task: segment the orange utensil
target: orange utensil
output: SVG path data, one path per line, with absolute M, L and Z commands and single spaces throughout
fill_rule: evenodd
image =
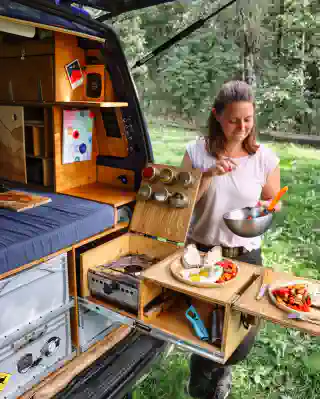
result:
M 267 209 L 268 212 L 272 212 L 275 207 L 282 197 L 288 190 L 288 186 L 285 186 L 279 191 L 275 197 L 271 202 L 268 208 Z

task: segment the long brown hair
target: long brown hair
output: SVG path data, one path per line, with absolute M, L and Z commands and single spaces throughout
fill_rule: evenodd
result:
M 227 104 L 243 101 L 252 103 L 255 108 L 255 102 L 253 93 L 251 88 L 245 81 L 233 80 L 235 81 L 230 81 L 224 84 L 220 90 L 215 100 L 213 107 L 215 112 L 212 111 L 209 117 L 208 124 L 208 135 L 206 138 L 206 148 L 209 154 L 217 158 L 221 157 L 222 153 L 224 152 L 226 141 L 224 133 L 220 124 L 216 118 L 216 114 L 218 115 L 222 113 Z M 259 147 L 256 142 L 256 125 L 254 121 L 253 127 L 250 133 L 243 142 L 243 147 L 249 154 L 253 154 L 257 151 Z

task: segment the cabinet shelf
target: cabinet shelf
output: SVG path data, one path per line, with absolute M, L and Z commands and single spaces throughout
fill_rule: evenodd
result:
M 103 183 L 93 183 L 91 184 L 85 185 L 65 190 L 60 193 L 64 194 L 87 199 L 111 205 L 115 207 L 119 207 L 127 204 L 136 200 L 136 193 L 132 191 L 127 190 L 109 186 Z
M 185 316 L 185 312 L 189 306 L 181 306 L 181 303 L 177 303 L 165 311 L 160 313 L 157 317 L 155 317 L 150 321 L 145 320 L 146 324 L 150 326 L 158 329 L 170 335 L 174 334 L 183 341 L 189 342 L 196 346 L 198 345 L 212 353 L 217 352 L 221 352 L 221 347 L 213 344 L 202 341 L 196 336 L 190 323 Z M 193 297 L 193 301 L 198 311 L 207 325 L 209 324 L 210 316 L 210 305 L 200 301 L 196 301 Z
M 30 154 L 27 153 L 26 156 L 28 158 L 40 159 L 53 161 L 53 158 L 52 157 L 48 157 L 40 155 L 34 156 L 36 155 Z
M 82 101 L 58 102 L 34 102 L 28 101 L 30 102 L 12 101 L 13 102 L 7 101 L 0 101 L 0 105 L 15 106 L 42 107 L 46 107 L 58 105 L 62 106 L 71 107 L 84 107 L 88 108 L 92 107 L 99 108 L 115 108 L 128 107 L 128 102 L 104 102 Z M 34 124 L 29 126 L 38 126 L 40 125 Z M 30 121 L 33 122 L 35 121 Z
M 128 103 L 124 102 L 102 102 L 82 101 L 78 101 L 76 102 L 57 102 L 56 105 L 61 105 L 71 107 L 90 107 L 107 108 L 111 108 L 128 107 Z

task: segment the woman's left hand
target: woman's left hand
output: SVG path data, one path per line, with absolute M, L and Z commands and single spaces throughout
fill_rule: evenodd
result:
M 256 206 L 258 207 L 262 207 L 266 209 L 268 208 L 272 201 L 273 200 L 260 200 L 257 204 Z M 280 200 L 276 205 L 274 209 L 275 212 L 280 212 L 282 208 L 282 203 Z

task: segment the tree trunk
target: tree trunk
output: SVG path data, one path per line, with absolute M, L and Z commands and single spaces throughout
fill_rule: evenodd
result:
M 280 17 L 278 25 L 277 45 L 277 57 L 279 62 L 280 62 L 282 54 L 283 44 L 283 29 L 284 31 L 283 22 L 283 18 L 285 11 L 285 9 L 284 0 L 280 0 L 279 9 L 279 15 Z

